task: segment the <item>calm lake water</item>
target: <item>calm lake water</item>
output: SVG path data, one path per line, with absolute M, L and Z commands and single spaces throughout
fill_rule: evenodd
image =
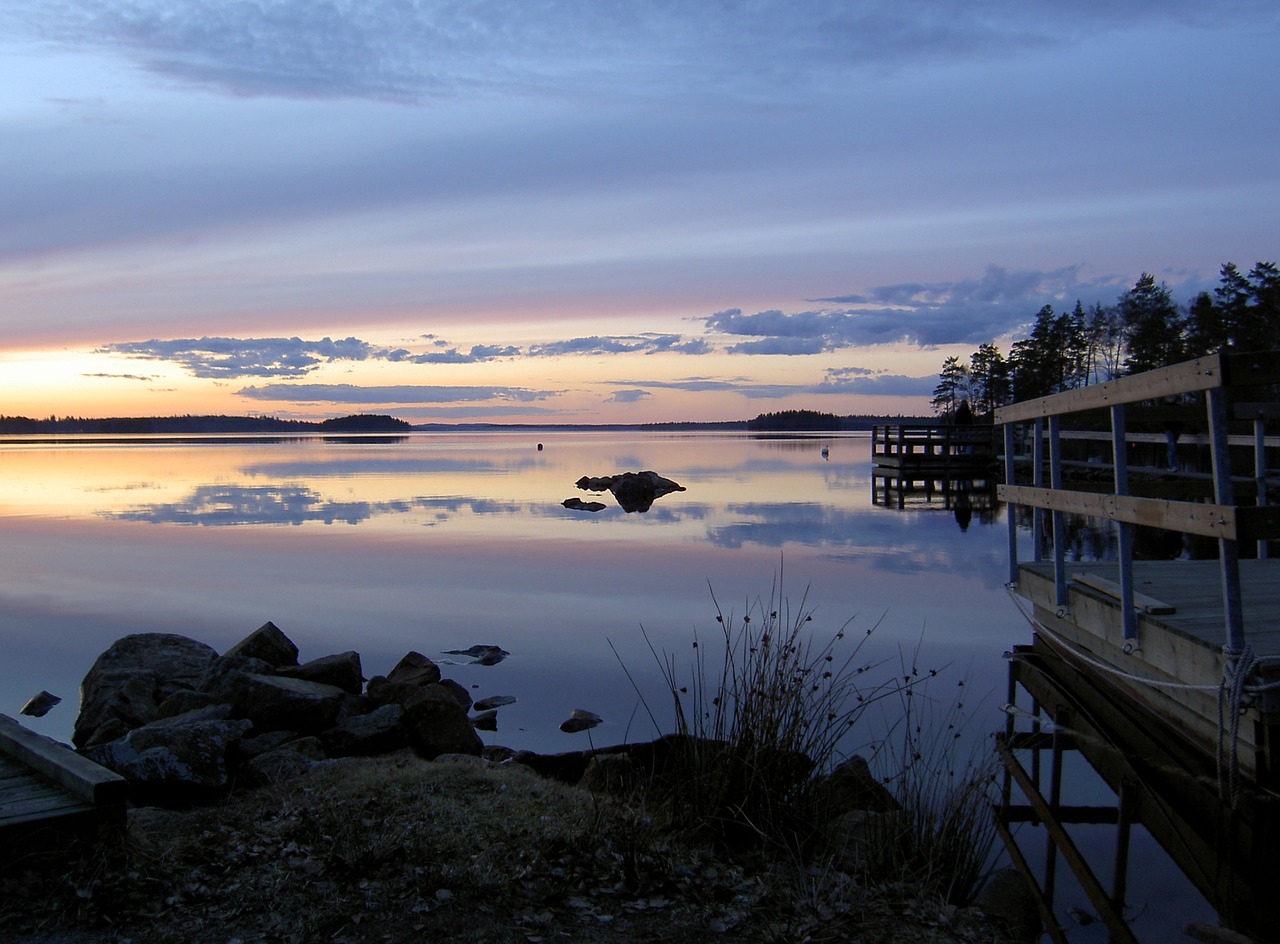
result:
M 1004 723 L 1007 648 L 1031 640 L 1029 627 L 1007 595 L 1007 533 L 1002 513 L 976 513 L 964 524 L 940 503 L 872 504 L 869 437 L 855 435 L 765 439 L 739 434 L 511 430 L 491 433 L 421 433 L 399 438 L 0 439 L 0 710 L 12 715 L 41 688 L 65 698 L 47 717 L 23 721 L 52 737 L 70 739 L 80 680 L 100 652 L 122 634 L 178 632 L 223 650 L 269 619 L 296 641 L 304 660 L 354 648 L 361 654 L 366 676 L 387 672 L 408 649 L 445 661 L 444 650 L 496 643 L 512 654 L 497 666 L 447 665 L 444 672 L 480 696 L 515 695 L 486 741 L 548 752 L 585 748 L 585 736 L 560 733 L 558 726 L 577 707 L 606 719 L 591 735 L 597 746 L 656 734 L 618 659 L 635 677 L 664 725 L 670 719 L 661 679 L 644 637 L 688 666 L 693 640 L 719 634 L 712 597 L 739 615 L 780 578 L 791 609 L 813 608 L 812 631 L 826 638 L 848 622 L 850 642 L 875 627 L 862 652 L 895 673 L 902 662 L 941 670 L 928 692 L 941 708 L 962 698 L 968 736 L 980 748 Z M 563 508 L 565 498 L 597 498 L 574 487 L 578 478 L 649 469 L 685 485 L 643 513 L 627 513 L 605 492 L 606 509 L 595 514 Z M 1166 869 L 1130 880 L 1130 900 L 1151 913 L 1138 919 L 1161 934 L 1171 926 L 1170 899 L 1202 911 Z M 871 717 L 848 747 L 862 750 L 881 733 Z M 1134 862 L 1153 854 L 1137 836 Z M 1089 926 L 1072 939 L 1100 940 Z

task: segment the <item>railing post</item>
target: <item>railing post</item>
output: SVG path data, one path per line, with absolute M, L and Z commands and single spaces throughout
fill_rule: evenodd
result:
M 1044 420 L 1036 417 L 1034 424 L 1032 453 L 1033 477 L 1032 484 L 1036 487 L 1043 487 L 1044 481 Z M 1033 511 L 1033 561 L 1038 562 L 1043 559 L 1043 539 L 1044 509 L 1037 505 Z
M 1060 511 L 1054 509 L 1052 516 L 1054 551 L 1054 569 L 1057 606 L 1062 607 L 1068 603 L 1065 567 L 1065 515 Z M 1049 417 L 1050 479 L 1052 489 L 1059 490 L 1063 487 L 1060 430 L 1060 415 L 1054 414 Z
M 1225 388 L 1220 386 L 1206 390 L 1206 401 L 1210 434 L 1212 463 L 1216 504 L 1229 506 L 1234 504 L 1228 440 L 1228 414 Z M 1242 653 L 1244 646 L 1243 618 L 1237 542 L 1231 539 L 1221 538 L 1219 542 L 1220 565 L 1225 616 L 1226 645 L 1229 655 Z
M 1132 526 L 1124 522 L 1116 522 L 1123 635 L 1126 640 L 1135 640 L 1139 637 L 1137 613 L 1134 606 L 1133 591 L 1133 566 L 1132 555 L 1133 533 Z M 1127 463 L 1127 439 L 1125 405 L 1118 404 L 1111 407 L 1112 445 L 1115 494 L 1123 496 L 1129 494 L 1129 483 Z
M 1006 508 L 1008 538 L 1009 580 L 1010 584 L 1016 584 L 1019 578 L 1018 561 L 1015 505 L 1009 504 Z M 1003 430 L 1005 457 L 1004 472 L 1006 485 L 1016 484 L 1015 439 L 1014 423 L 1004 423 Z
M 1260 415 L 1253 420 L 1254 434 L 1255 473 L 1256 495 L 1256 505 L 1262 507 L 1268 504 L 1266 477 L 1265 440 L 1265 427 L 1264 418 Z M 1264 538 L 1257 541 L 1257 557 L 1259 560 L 1268 558 L 1268 541 Z

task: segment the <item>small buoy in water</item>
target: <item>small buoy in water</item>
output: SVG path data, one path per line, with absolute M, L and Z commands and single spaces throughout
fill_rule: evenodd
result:
M 28 700 L 20 710 L 20 714 L 36 717 L 42 717 L 62 700 L 61 698 L 46 691 L 42 691 Z
M 538 443 L 537 445 L 537 449 L 538 451 L 542 451 L 544 447 L 542 443 Z
M 821 454 L 824 459 L 829 458 L 829 448 L 825 446 L 821 450 Z

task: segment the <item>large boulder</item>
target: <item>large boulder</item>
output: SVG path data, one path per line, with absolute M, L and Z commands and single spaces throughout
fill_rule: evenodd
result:
M 420 653 L 410 650 L 386 676 L 377 675 L 369 679 L 365 692 L 375 705 L 397 704 L 404 707 L 412 696 L 425 686 L 437 684 L 441 681 L 441 673 L 438 665 Z
M 229 706 L 221 705 L 171 717 L 135 728 L 122 738 L 85 749 L 82 753 L 90 759 L 122 775 L 129 781 L 131 797 L 136 801 L 169 806 L 180 806 L 213 798 L 229 784 L 228 757 L 232 747 L 252 726 L 248 720 L 227 718 Z
M 901 809 L 901 805 L 885 785 L 876 778 L 865 759 L 859 755 L 854 755 L 837 767 L 817 784 L 817 795 L 828 816 L 835 817 L 851 811 L 866 811 L 882 813 Z
M 226 655 L 242 655 L 260 659 L 274 667 L 298 665 L 298 647 L 272 622 L 268 621 L 248 636 L 227 650 Z
M 368 714 L 348 717 L 340 720 L 332 727 L 322 732 L 319 736 L 328 757 L 353 756 L 367 756 L 388 753 L 408 746 L 408 734 L 402 722 L 406 710 L 396 704 L 387 704 Z
M 355 650 L 327 656 L 295 666 L 288 666 L 277 668 L 275 674 L 284 677 L 296 678 L 334 686 L 352 694 L 361 694 L 364 684 L 360 656 Z
M 126 731 L 156 720 L 158 705 L 177 691 L 193 688 L 204 672 L 217 656 L 216 651 L 207 645 L 180 635 L 164 633 L 146 633 L 123 636 L 101 654 L 87 673 L 81 685 L 81 708 L 75 726 L 72 742 L 82 748 L 115 739 Z
M 225 678 L 226 698 L 233 707 L 233 716 L 249 719 L 257 733 L 275 730 L 289 730 L 305 733 L 317 732 L 332 725 L 337 717 L 347 695 L 341 688 L 321 683 L 277 676 L 232 672 Z
M 428 685 L 417 691 L 405 704 L 404 724 L 414 747 L 428 759 L 447 753 L 480 755 L 484 745 L 468 718 L 467 709 L 462 706 L 452 692 L 440 685 Z

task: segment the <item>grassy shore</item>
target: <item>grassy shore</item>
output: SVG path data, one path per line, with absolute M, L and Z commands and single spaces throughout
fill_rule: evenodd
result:
M 912 883 L 874 883 L 817 863 L 786 862 L 759 851 L 734 856 L 693 839 L 636 798 L 605 797 L 542 778 L 518 765 L 497 765 L 476 759 L 425 761 L 407 753 L 385 758 L 326 761 L 289 783 L 234 791 L 221 805 L 181 812 L 146 808 L 131 812 L 127 833 L 116 842 L 85 847 L 59 857 L 6 862 L 0 875 L 0 942 L 181 942 L 221 944 L 260 942 L 581 941 L 850 941 L 919 944 L 999 940 L 978 912 L 946 904 L 939 895 Z

